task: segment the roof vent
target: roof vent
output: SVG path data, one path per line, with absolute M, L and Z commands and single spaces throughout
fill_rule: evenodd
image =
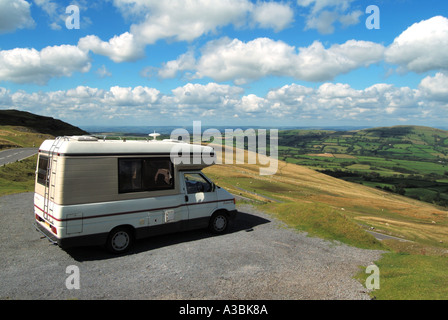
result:
M 98 138 L 97 137 L 89 136 L 74 136 L 70 137 L 71 140 L 82 141 L 98 141 Z

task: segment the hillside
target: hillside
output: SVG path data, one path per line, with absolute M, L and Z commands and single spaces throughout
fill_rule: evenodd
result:
M 88 134 L 88 133 L 74 126 L 60 120 L 48 117 L 37 115 L 27 112 L 15 110 L 0 110 L 0 149 L 4 148 L 25 147 L 38 147 L 42 141 L 56 136 L 69 135 L 77 135 Z
M 352 131 L 296 130 L 282 131 L 279 135 L 279 158 L 287 162 L 303 165 L 345 180 L 364 184 L 440 205 L 448 206 L 448 131 L 419 126 L 394 126 Z
M 17 126 L 25 127 L 32 130 L 37 133 L 48 134 L 55 136 L 66 135 L 77 135 L 88 134 L 84 130 L 62 121 L 51 117 L 47 117 L 34 114 L 27 112 L 16 110 L 0 110 L 0 125 Z
M 281 161 L 279 161 L 279 168 L 277 174 L 270 176 L 259 176 L 259 165 L 238 164 L 228 165 L 215 165 L 204 170 L 209 175 L 220 185 L 234 193 L 250 198 L 272 203 L 280 202 L 274 206 L 285 204 L 289 207 L 299 203 L 301 210 L 311 209 L 316 205 L 330 206 L 338 213 L 368 227 L 373 227 L 380 231 L 408 239 L 439 246 L 447 247 L 448 241 L 448 212 L 433 205 L 381 190 L 349 182 L 320 173 L 308 168 Z M 297 215 L 302 214 L 298 210 Z

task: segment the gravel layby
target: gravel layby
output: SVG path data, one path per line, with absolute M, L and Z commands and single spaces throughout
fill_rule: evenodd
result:
M 239 206 L 240 213 L 227 235 L 213 236 L 204 230 L 194 231 L 155 237 L 137 241 L 132 251 L 126 255 L 116 256 L 106 253 L 102 247 L 77 248 L 64 251 L 57 246 L 51 244 L 33 228 L 33 192 L 0 197 L 0 223 L 2 230 L 0 237 L 0 299 L 226 299 L 276 299 L 280 300 L 311 299 L 370 299 L 364 286 L 353 278 L 361 266 L 367 266 L 380 258 L 382 252 L 359 249 L 314 238 L 287 228 L 280 222 L 248 205 Z M 75 265 L 79 268 L 80 288 L 68 290 L 66 280 L 72 273 L 66 267 Z

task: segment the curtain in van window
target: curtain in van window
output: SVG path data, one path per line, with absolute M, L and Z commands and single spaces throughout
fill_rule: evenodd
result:
M 142 191 L 142 165 L 141 160 L 137 160 L 133 159 L 131 160 L 123 159 L 119 159 L 119 192 L 122 193 L 127 192 Z

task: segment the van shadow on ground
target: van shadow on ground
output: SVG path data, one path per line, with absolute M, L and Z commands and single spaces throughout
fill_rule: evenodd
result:
M 135 254 L 181 243 L 200 240 L 206 238 L 219 237 L 219 235 L 215 235 L 206 230 L 195 230 L 189 231 L 151 237 L 139 240 L 136 241 L 133 247 L 128 253 L 120 255 L 109 254 L 104 247 L 84 247 L 70 248 L 65 250 L 72 258 L 79 262 L 86 261 L 101 260 L 115 258 L 117 257 Z M 256 226 L 271 222 L 270 220 L 251 214 L 239 211 L 236 218 L 229 227 L 227 234 L 239 232 L 251 232 Z

